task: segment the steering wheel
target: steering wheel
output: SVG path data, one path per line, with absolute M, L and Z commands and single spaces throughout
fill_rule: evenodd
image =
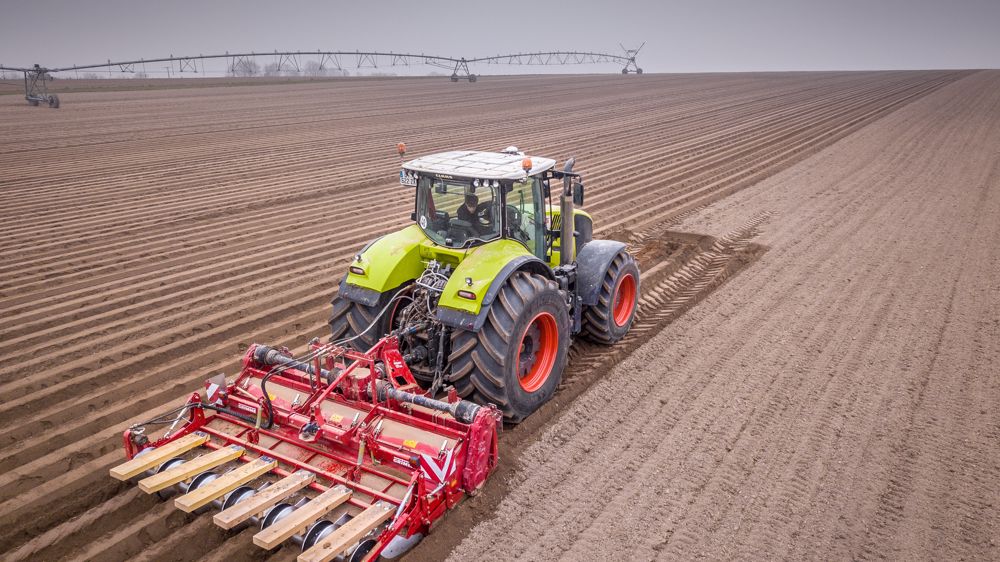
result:
M 490 230 L 493 230 L 494 217 L 492 211 L 493 204 L 492 200 L 487 202 L 484 202 L 477 205 L 474 215 L 476 217 L 478 224 L 481 228 L 486 228 Z

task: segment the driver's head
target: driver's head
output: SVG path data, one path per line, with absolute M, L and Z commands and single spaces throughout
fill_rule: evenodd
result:
M 464 204 L 469 212 L 475 212 L 476 209 L 479 203 L 479 200 L 477 196 L 473 194 L 469 194 L 465 196 L 465 200 Z

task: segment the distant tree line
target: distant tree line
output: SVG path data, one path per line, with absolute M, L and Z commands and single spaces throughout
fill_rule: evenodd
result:
M 254 60 L 245 60 L 228 69 L 227 75 L 235 77 L 241 77 L 264 76 L 269 77 L 286 76 L 290 77 L 301 76 L 317 77 L 330 76 L 350 76 L 350 72 L 345 69 L 334 69 L 322 67 L 318 61 L 311 60 L 306 62 L 298 69 L 286 64 L 282 69 L 276 61 L 262 66 Z

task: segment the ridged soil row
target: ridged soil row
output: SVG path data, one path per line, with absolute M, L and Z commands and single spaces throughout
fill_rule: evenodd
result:
M 97 508 L 86 513 L 86 531 L 76 522 L 60 525 L 57 531 L 36 539 L 17 552 L 16 558 L 63 551 L 70 545 L 86 545 L 72 559 L 90 559 L 95 557 L 122 558 L 140 554 L 147 559 L 155 559 L 158 554 L 180 548 L 194 540 L 205 550 L 217 547 L 223 552 L 241 552 L 244 556 L 260 555 L 245 532 L 231 538 L 214 527 L 209 517 L 188 516 L 150 508 L 150 498 L 124 503 L 114 496 Z M 609 353 L 607 347 L 578 343 L 573 349 L 573 371 L 567 374 L 561 392 L 566 393 L 565 387 L 595 376 L 618 358 L 624 356 L 652 331 L 687 309 L 736 271 L 759 250 L 746 251 L 746 247 L 755 230 L 767 217 L 756 218 L 738 231 L 711 244 L 703 241 L 707 249 L 696 250 L 677 263 L 671 263 L 673 272 L 662 271 L 668 260 L 642 263 L 646 272 L 644 277 L 651 287 L 650 294 L 642 298 L 634 332 Z M 660 309 L 665 294 L 676 294 L 667 313 Z M 97 461 L 114 462 L 119 452 L 114 450 Z M 186 524 L 178 531 L 172 531 L 171 517 Z M 229 544 L 244 538 L 249 542 L 243 545 Z M 650 244 L 659 238 L 652 233 L 648 237 Z M 641 244 L 634 249 L 641 252 L 643 248 Z M 100 535 L 101 539 L 93 540 L 94 535 Z M 129 523 L 122 528 L 121 520 Z
M 455 558 L 595 559 L 595 553 L 626 552 L 633 559 L 728 559 L 809 558 L 992 559 L 995 551 L 998 460 L 995 368 L 1000 327 L 991 274 L 1000 262 L 994 249 L 1000 236 L 1000 172 L 996 122 L 1000 73 L 974 75 L 865 129 L 804 166 L 798 166 L 685 220 L 684 227 L 709 226 L 712 232 L 761 209 L 775 210 L 760 239 L 770 249 L 742 275 L 630 356 L 591 392 L 573 401 L 564 414 L 520 456 L 505 500 L 454 554 Z
M 15 401 L 15 403 L 13 403 L 12 402 L 11 407 L 15 407 L 20 405 L 21 404 Z M 54 390 L 51 391 L 54 392 Z M 48 395 L 47 393 L 46 396 Z M 82 343 L 81 345 L 83 345 Z
M 567 124 L 567 120 L 586 118 L 588 126 L 593 127 L 595 123 L 600 121 L 600 115 L 590 115 L 596 111 L 594 107 L 588 105 L 581 108 L 574 107 L 575 114 L 568 116 L 553 116 L 551 111 L 544 111 L 534 114 L 529 114 L 517 120 L 516 126 L 520 129 L 524 129 L 524 123 L 531 123 L 534 131 L 546 131 L 554 128 L 557 134 L 563 134 L 564 131 L 572 133 L 572 122 Z M 305 136 L 309 136 L 308 132 L 296 130 L 289 133 L 295 135 L 296 143 L 301 143 L 307 152 L 302 159 L 304 169 L 316 169 L 317 157 L 322 155 L 322 148 L 339 157 L 345 154 L 345 150 L 342 142 L 337 142 L 333 139 L 323 140 L 322 136 L 329 136 L 329 132 L 322 129 L 312 131 L 314 139 L 298 140 Z M 204 181 L 189 182 L 191 187 L 186 190 L 175 187 L 171 189 L 169 193 L 164 193 L 160 195 L 171 207 L 172 215 L 184 210 L 177 207 L 191 203 L 186 196 L 198 192 L 198 185 L 203 185 Z M 620 111 L 626 107 L 620 102 L 616 104 L 605 104 L 611 107 L 604 111 L 614 111 L 620 114 L 613 124 L 624 130 L 630 130 L 628 119 L 634 119 L 636 114 L 641 115 L 649 108 L 641 106 L 627 108 L 632 110 L 632 113 Z M 130 194 L 122 194 L 120 188 L 111 193 L 106 201 L 95 201 L 94 205 L 101 205 L 101 208 L 94 208 L 98 215 L 113 213 L 114 208 L 104 208 L 111 204 L 120 206 L 129 202 L 121 200 L 123 195 L 127 196 Z M 355 152 L 351 151 L 345 156 L 356 162 L 360 155 L 364 161 L 370 160 L 372 154 L 380 154 L 385 152 L 385 147 L 377 147 L 368 146 Z M 221 174 L 227 166 L 223 166 L 220 170 L 211 159 L 206 162 L 206 157 L 203 153 L 196 159 L 200 163 L 205 163 L 202 167 L 205 174 Z M 233 165 L 234 157 L 249 160 L 261 156 L 252 154 L 248 156 L 243 154 L 247 149 L 247 141 L 243 140 L 239 145 L 240 155 L 226 154 L 225 158 L 229 161 L 229 166 Z M 191 154 L 178 154 L 172 150 L 165 150 L 170 147 L 159 147 L 158 152 L 171 155 L 171 158 L 183 160 L 198 155 L 198 147 L 190 148 Z M 289 164 L 294 163 L 296 159 L 293 155 L 286 152 L 270 153 L 271 158 L 279 158 L 282 163 L 282 168 L 287 168 Z M 157 205 L 151 205 L 149 199 L 157 195 L 146 188 L 143 195 L 147 202 L 143 209 L 136 209 L 141 214 L 156 209 Z M 99 169 L 106 166 L 107 162 L 87 160 L 86 165 L 92 168 L 96 164 L 101 164 L 95 172 L 101 180 L 106 179 L 107 171 Z M 281 189 L 287 191 L 288 187 L 296 187 L 280 183 L 276 186 L 272 180 L 271 190 Z M 669 111 L 682 115 L 686 108 L 682 107 L 671 107 Z M 284 145 L 280 135 L 275 135 L 275 139 L 267 138 L 280 146 Z M 491 132 L 498 126 L 503 126 L 503 121 L 486 125 Z M 320 159 L 323 163 L 338 164 L 342 163 L 334 160 Z M 346 134 L 341 130 L 334 131 L 334 136 L 339 138 Z M 438 139 L 440 135 L 434 130 L 428 137 Z M 35 220 L 48 220 L 47 216 L 34 217 Z M 455 145 L 444 138 L 444 146 Z M 265 145 L 262 147 L 273 151 L 274 145 Z M 447 124 L 439 124 L 438 127 L 447 127 Z M 343 180 L 351 180 L 349 174 Z M 268 191 L 259 186 L 257 190 Z M 88 221 L 90 216 L 95 213 L 88 213 Z M 450 134 L 454 135 L 456 131 L 452 130 Z M 193 178 L 193 180 L 200 180 L 197 176 Z M 120 158 L 127 158 L 124 156 L 116 155 Z M 579 135 L 571 135 L 571 139 Z M 261 144 L 267 141 L 257 141 Z M 131 158 L 128 162 L 135 162 Z M 150 185 L 148 181 L 143 185 Z M 626 122 L 620 122 L 623 118 Z M 543 121 L 548 119 L 550 123 Z M 543 119 L 542 123 L 537 121 Z M 185 177 L 190 175 L 185 173 Z M 194 200 L 195 204 L 199 200 Z M 560 126 L 555 127 L 556 123 Z M 91 191 L 87 190 L 85 194 Z M 202 193 L 203 196 L 208 194 Z M 466 132 L 464 136 L 468 136 Z
M 185 203 L 184 198 L 178 197 L 172 203 L 179 204 L 177 203 L 181 204 Z M 175 195 L 178 193 L 176 189 L 172 189 L 169 195 Z M 640 107 L 636 109 L 638 109 L 638 113 L 642 114 L 642 107 Z M 591 126 L 595 123 L 592 119 L 590 122 Z M 172 208 L 172 211 L 177 212 L 177 208 Z M 544 130 L 544 127 L 539 127 L 538 130 Z M 213 169 L 210 167 L 206 167 L 209 171 Z M 141 208 L 139 211 L 140 213 L 144 212 Z M 118 197 L 121 197 L 122 193 L 121 195 L 119 192 Z M 370 149 L 369 151 L 369 155 L 371 153 Z M 284 162 L 284 159 L 282 159 L 282 162 Z M 165 196 L 169 197 L 169 196 L 165 194 Z M 40 217 L 43 219 L 46 217 Z M 338 150 L 338 155 L 340 151 Z M 673 110 L 673 108 L 670 109 Z M 312 163 L 315 164 L 315 162 Z
M 18 345 L 4 348 L 3 388 L 13 398 L 0 415 L 9 425 L 3 434 L 1 466 L 6 467 L 0 512 L 8 514 L 2 541 L 25 542 L 32 534 L 56 525 L 61 517 L 116 500 L 119 486 L 105 482 L 104 469 L 115 460 L 118 444 L 112 433 L 147 410 L 155 410 L 196 385 L 206 372 L 231 367 L 238 345 L 259 337 L 290 343 L 318 330 L 328 296 L 324 294 L 335 283 L 331 264 L 386 227 L 376 224 L 351 231 L 349 221 L 321 219 L 307 223 L 302 208 L 277 205 L 261 226 L 298 212 L 266 233 L 274 242 L 251 246 L 255 214 L 231 221 L 210 240 L 219 247 L 216 253 L 200 249 L 198 231 L 210 232 L 215 215 L 187 232 L 198 261 L 184 261 L 184 251 L 171 248 L 168 231 L 186 224 L 158 223 L 135 197 L 138 220 L 150 220 L 142 228 L 110 230 L 101 236 L 129 235 L 160 229 L 158 243 L 173 252 L 158 270 L 158 249 L 148 248 L 148 257 L 130 253 L 127 237 L 120 240 L 120 256 L 103 255 L 97 247 L 76 257 L 83 265 L 92 260 L 148 260 L 133 276 L 132 270 L 103 272 L 97 290 L 89 289 L 87 277 L 77 277 L 68 297 L 54 289 L 67 272 L 52 272 L 53 277 L 31 287 L 44 295 L 37 303 L 19 293 L 21 319 L 32 322 L 31 328 L 7 332 Z M 830 123 L 822 119 L 839 110 L 837 123 L 861 123 L 879 116 L 870 106 L 887 108 L 917 91 L 955 78 L 941 74 L 893 76 L 886 86 L 869 77 L 864 87 L 852 76 L 843 79 L 850 87 L 838 87 L 833 79 L 825 92 L 840 100 L 840 109 L 826 109 L 801 94 L 802 85 L 781 91 L 797 102 L 799 114 L 782 107 L 780 96 L 759 107 L 744 121 L 699 115 L 696 121 L 686 122 L 676 113 L 660 112 L 651 97 L 629 118 L 637 131 L 623 152 L 605 136 L 573 141 L 562 132 L 531 133 L 538 146 L 583 146 L 583 154 L 595 154 L 587 170 L 600 180 L 587 186 L 598 195 L 602 183 L 620 191 L 606 197 L 627 197 L 631 178 L 617 183 L 623 160 L 637 164 L 667 150 L 676 158 L 677 167 L 663 166 L 659 187 L 633 199 L 632 206 L 661 200 L 675 187 L 669 183 L 703 158 L 706 177 L 724 178 L 745 165 L 736 146 L 759 141 L 765 159 L 758 172 L 769 166 L 778 169 L 789 162 L 768 156 L 786 146 L 819 146 Z M 377 188 L 379 214 L 392 214 L 408 196 L 389 186 Z M 345 157 L 337 161 L 361 184 L 349 193 L 356 198 L 376 176 L 365 176 L 366 164 Z M 596 204 L 587 206 L 598 218 L 623 216 L 630 211 L 595 195 Z M 610 131 L 616 115 L 628 115 L 627 98 L 592 127 Z M 322 176 L 299 171 L 296 180 L 314 178 L 312 186 L 300 192 L 307 201 L 310 189 L 322 185 Z M 221 242 L 240 231 L 245 236 L 233 253 Z M 224 207 L 240 201 L 209 193 L 206 200 Z M 804 126 L 804 135 L 782 137 L 779 127 Z M 128 512 L 114 506 L 107 511 L 107 521 L 115 521 Z M 578 135 L 586 130 L 586 115 L 579 115 L 572 131 Z M 672 128 L 684 131 L 680 145 L 671 149 Z M 335 188 L 324 201 L 349 202 Z M 476 129 L 472 125 L 448 137 L 451 142 Z M 360 138 L 354 155 L 376 144 Z M 24 381 L 24 371 L 37 369 L 45 375 Z M 154 528 L 162 523 L 161 515 L 143 517 Z M 106 223 L 82 224 L 76 235 Z M 700 140 L 695 125 L 708 128 Z M 747 133 L 756 126 L 762 130 L 757 137 Z M 56 505 L 65 508 L 64 514 L 53 513 Z M 304 147 L 303 162 L 312 153 Z M 620 84 L 607 86 L 617 94 Z M 258 181 L 254 189 L 269 189 Z M 147 301 L 146 291 L 158 291 Z M 230 184 L 240 190 L 238 177 Z M 120 212 L 128 219 L 124 202 Z

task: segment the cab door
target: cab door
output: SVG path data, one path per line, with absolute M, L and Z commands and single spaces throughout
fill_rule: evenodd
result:
M 524 244 L 529 251 L 542 260 L 546 260 L 544 213 L 540 179 L 536 175 L 519 180 L 513 180 L 508 191 L 506 190 L 504 219 L 505 223 L 504 227 L 506 237 L 517 240 Z

